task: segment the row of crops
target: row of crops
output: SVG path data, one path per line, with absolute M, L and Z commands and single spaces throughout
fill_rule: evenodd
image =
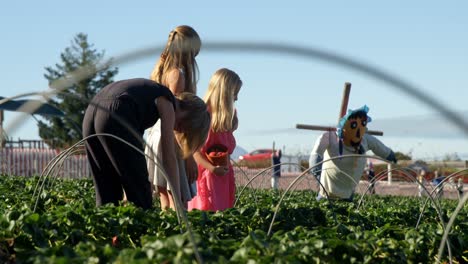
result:
M 153 210 L 144 211 L 131 205 L 95 207 L 93 182 L 89 180 L 55 180 L 46 184 L 43 192 L 33 196 L 39 178 L 0 176 L 0 263 L 193 263 L 197 262 L 212 263 L 348 263 L 429 263 L 440 262 L 468 263 L 468 205 L 462 205 L 448 233 L 447 243 L 442 242 L 446 224 L 459 204 L 457 200 L 440 200 L 437 207 L 431 204 L 424 207 L 425 199 L 410 197 L 398 197 L 366 196 L 364 203 L 358 208 L 357 203 L 321 201 L 316 201 L 314 191 L 295 191 L 287 194 L 275 216 L 275 212 L 282 193 L 269 190 L 248 189 L 243 192 L 235 208 L 220 212 L 209 212 L 193 211 L 187 213 L 190 226 L 179 220 L 175 211 L 161 211 L 156 204 Z M 441 243 L 444 249 L 442 259 L 438 259 Z

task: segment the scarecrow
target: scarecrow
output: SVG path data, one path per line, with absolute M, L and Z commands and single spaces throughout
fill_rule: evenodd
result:
M 365 104 L 363 107 L 353 110 L 349 110 L 344 116 L 340 118 L 336 131 L 330 130 L 318 137 L 311 152 L 309 162 L 309 166 L 316 177 L 320 181 L 321 185 L 317 199 L 319 200 L 323 198 L 334 199 L 339 199 L 351 201 L 357 184 L 361 177 L 365 168 L 367 157 L 363 156 L 341 157 L 352 154 L 364 155 L 367 151 L 371 151 L 376 155 L 395 163 L 397 162 L 393 151 L 374 136 L 367 133 L 367 125 L 372 119 L 367 114 L 369 109 Z M 314 166 L 323 160 L 325 161 L 322 165 Z

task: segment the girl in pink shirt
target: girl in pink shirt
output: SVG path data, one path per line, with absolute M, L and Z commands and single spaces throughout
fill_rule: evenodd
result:
M 222 210 L 233 207 L 235 199 L 235 185 L 234 172 L 230 161 L 230 157 L 237 143 L 232 133 L 237 129 L 238 121 L 234 105 L 243 82 L 236 73 L 228 69 L 222 68 L 215 72 L 210 80 L 208 90 L 204 99 L 211 114 L 211 127 L 205 145 L 193 155 L 198 165 L 197 194 L 188 204 L 188 210 L 196 209 L 213 211 Z

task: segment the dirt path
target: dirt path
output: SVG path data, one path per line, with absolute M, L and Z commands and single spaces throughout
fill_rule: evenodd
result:
M 375 184 L 375 194 L 378 195 L 412 196 L 419 196 L 419 191 L 417 183 L 408 182 L 394 181 L 391 184 L 386 181 L 380 181 Z M 311 190 L 318 191 L 318 185 L 315 179 L 310 174 L 297 181 L 295 189 L 298 190 Z M 250 182 L 250 186 L 254 188 L 271 189 L 271 175 L 267 173 L 264 174 L 259 176 Z M 290 184 L 296 179 L 299 174 L 285 174 L 287 175 L 282 175 L 279 181 L 279 188 L 283 190 L 287 189 Z M 459 199 L 458 192 L 454 186 L 447 183 L 443 189 L 443 198 L 454 199 Z M 248 180 L 243 173 L 236 173 L 236 184 L 239 186 L 245 186 L 260 170 L 255 173 L 251 173 L 247 174 Z M 356 193 L 364 193 L 366 190 L 368 185 L 368 181 L 360 181 L 359 185 L 356 189 Z M 431 193 L 435 187 L 429 184 L 424 187 Z M 464 184 L 464 192 L 468 192 L 468 185 Z

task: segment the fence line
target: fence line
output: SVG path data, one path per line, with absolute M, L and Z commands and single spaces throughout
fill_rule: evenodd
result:
M 50 161 L 60 153 L 56 150 L 52 149 L 28 148 L 0 148 L 0 174 L 12 176 L 39 176 Z M 91 176 L 87 159 L 85 154 L 71 155 L 65 160 L 61 169 L 58 173 L 58 177 L 69 179 L 90 178 Z
M 27 148 L 0 148 L 0 175 L 17 176 L 38 176 L 55 157 L 60 154 L 57 150 L 51 149 Z M 75 179 L 92 178 L 86 155 L 84 154 L 71 155 L 66 158 L 62 166 L 56 165 L 61 170 L 56 171 L 58 177 L 66 179 Z M 410 196 L 417 195 L 417 187 L 414 183 L 406 182 L 395 182 L 395 184 L 386 184 L 379 182 L 376 185 L 377 194 L 404 195 Z M 237 186 L 244 186 L 254 176 L 262 170 L 251 168 L 234 166 L 235 177 Z M 280 189 L 285 189 L 291 181 L 301 173 L 298 166 L 292 167 L 282 166 L 282 176 L 280 179 Z M 269 189 L 272 170 L 268 170 L 250 185 L 254 188 Z M 308 177 L 297 187 L 300 189 L 317 190 L 317 185 L 314 179 Z M 449 186 L 446 187 L 444 197 L 449 198 L 456 198 L 455 190 Z M 368 185 L 367 181 L 361 179 L 357 192 Z
M 0 148 L 0 175 L 17 176 L 39 176 L 46 167 L 56 156 L 60 154 L 59 150 L 44 148 L 32 148 L 10 147 Z M 64 162 L 58 174 L 59 177 L 68 179 L 73 178 L 73 179 L 90 178 L 92 177 L 86 155 L 82 154 L 69 156 Z M 252 177 L 261 170 L 257 169 L 250 169 L 245 167 L 241 168 L 234 167 L 238 180 L 238 184 L 245 184 L 248 180 L 248 178 Z M 294 175 L 300 174 L 299 168 L 295 167 L 282 166 L 283 175 L 289 172 Z M 271 171 L 265 173 L 265 177 L 270 177 Z M 243 173 L 247 174 L 247 179 L 244 178 Z

